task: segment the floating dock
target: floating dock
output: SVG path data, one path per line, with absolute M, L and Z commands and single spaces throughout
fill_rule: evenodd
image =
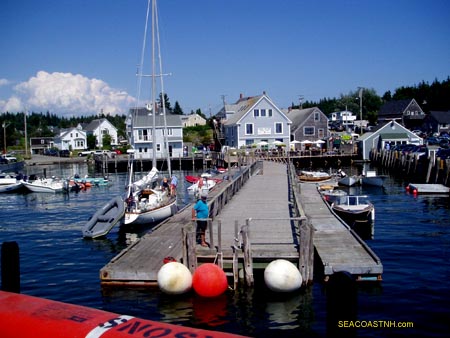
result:
M 449 194 L 450 192 L 450 188 L 445 186 L 441 184 L 424 184 L 410 183 L 407 188 L 408 191 L 412 193 L 421 194 Z
M 300 186 L 303 208 L 307 218 L 314 228 L 314 245 L 322 264 L 325 280 L 334 273 L 342 271 L 348 272 L 355 276 L 355 280 L 368 281 L 382 280 L 383 267 L 380 259 L 361 238 L 342 221 L 337 218 L 328 205 L 320 195 L 316 184 L 310 183 L 301 183 Z

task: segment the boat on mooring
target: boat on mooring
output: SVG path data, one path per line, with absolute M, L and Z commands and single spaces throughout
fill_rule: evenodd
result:
M 329 180 L 333 177 L 331 175 L 325 172 L 319 171 L 301 171 L 299 178 L 300 182 L 306 183 L 307 182 L 315 183 L 324 182 Z
M 13 174 L 6 174 L 0 173 L 0 193 L 2 193 L 15 192 L 23 187 L 22 175 L 19 177 Z
M 41 193 L 57 193 L 67 191 L 67 185 L 65 185 L 63 181 L 53 178 L 38 178 L 32 181 L 23 181 L 23 185 L 32 192 Z
M 373 204 L 369 200 L 368 195 L 348 195 L 337 200 L 331 204 L 331 208 L 336 215 L 340 218 L 351 228 L 364 236 L 361 237 L 370 238 L 373 234 L 373 225 L 375 218 L 375 209 Z
M 377 175 L 376 171 L 372 170 L 369 170 L 364 173 L 361 177 L 361 184 L 364 185 L 372 186 L 383 187 L 385 183 L 389 176 L 385 175 Z

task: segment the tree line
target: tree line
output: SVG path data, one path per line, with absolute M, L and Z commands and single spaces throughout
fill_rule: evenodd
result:
M 362 89 L 362 118 L 368 120 L 372 125 L 376 124 L 378 111 L 384 103 L 393 100 L 410 99 L 414 98 L 426 113 L 430 111 L 450 111 L 450 76 L 441 82 L 435 80 L 430 84 L 423 81 L 417 85 L 401 87 L 395 90 L 393 95 L 390 91 L 385 92 L 383 96 L 379 97 L 374 89 Z M 86 124 L 95 119 L 105 118 L 118 129 L 118 136 L 126 138 L 125 114 L 112 116 L 103 114 L 86 116 L 61 117 L 49 112 L 43 113 L 32 112 L 27 114 L 27 137 L 51 137 L 55 136 L 56 129 L 63 129 L 77 126 L 79 124 Z M 317 102 L 307 101 L 300 105 L 292 104 L 291 108 L 302 108 L 317 107 L 328 116 L 333 112 L 346 110 L 354 112 L 358 117 L 360 112 L 359 89 L 345 95 L 341 94 L 339 98 L 323 98 Z M 0 123 L 2 127 L 2 135 L 1 142 L 3 150 L 6 131 L 6 145 L 24 147 L 25 117 L 25 112 L 15 113 L 6 112 L 0 115 Z M 164 93 L 164 103 L 168 113 L 182 115 L 184 114 L 178 100 L 172 108 L 168 95 Z M 199 137 L 203 139 L 210 136 L 202 127 L 200 135 L 190 135 L 189 138 L 194 140 Z M 206 119 L 207 118 L 198 108 L 195 112 L 191 110 L 191 114 L 197 113 Z M 194 128 L 187 134 L 200 132 Z M 159 104 L 163 101 L 160 93 Z

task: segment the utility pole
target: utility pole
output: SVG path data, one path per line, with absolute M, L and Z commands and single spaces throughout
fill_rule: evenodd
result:
M 360 135 L 364 134 L 363 133 L 362 120 L 362 99 L 363 89 L 365 88 L 361 87 L 358 87 L 359 91 L 360 110 Z
M 3 122 L 2 126 L 4 130 L 4 149 L 3 153 L 5 154 L 7 153 L 6 138 L 6 127 L 10 125 L 5 122 L 7 121 Z
M 302 105 L 304 97 L 303 95 L 299 95 L 298 98 L 299 96 L 299 109 L 302 109 Z
M 25 109 L 24 114 L 24 127 L 25 145 L 25 158 L 28 158 L 28 146 L 27 127 L 27 112 Z

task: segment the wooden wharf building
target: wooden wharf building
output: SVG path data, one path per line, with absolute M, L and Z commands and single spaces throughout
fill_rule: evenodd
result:
M 105 286 L 156 286 L 158 271 L 164 263 L 165 258 L 171 257 L 188 266 L 191 271 L 204 262 L 214 262 L 223 268 L 229 277 L 229 284 L 234 288 L 241 284 L 252 285 L 255 281 L 256 273 L 262 271 L 272 260 L 285 259 L 295 264 L 301 272 L 304 284 L 312 283 L 314 275 L 314 268 L 320 267 L 316 272 L 326 280 L 334 273 L 344 271 L 353 275 L 356 280 L 381 280 L 383 269 L 381 262 L 374 252 L 351 230 L 336 218 L 325 202 L 320 197 L 315 185 L 300 185 L 293 166 L 275 162 L 259 160 L 245 166 L 238 171 L 233 169 L 235 176 L 230 180 L 224 180 L 211 191 L 208 200 L 210 215 L 207 233 L 207 241 L 211 247 L 204 248 L 196 244 L 195 225 L 191 218 L 191 204 L 178 213 L 160 224 L 147 234 L 121 252 L 100 270 L 101 284 Z

